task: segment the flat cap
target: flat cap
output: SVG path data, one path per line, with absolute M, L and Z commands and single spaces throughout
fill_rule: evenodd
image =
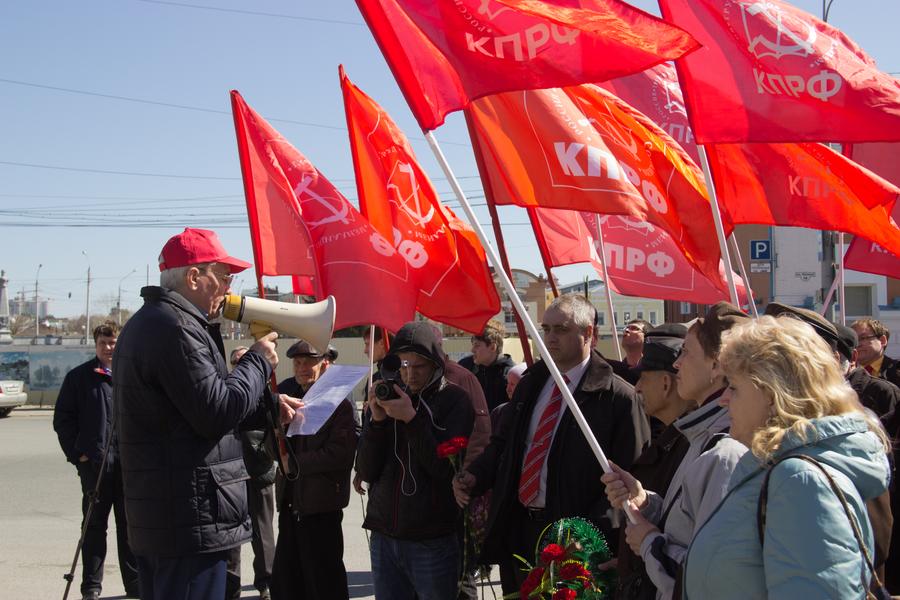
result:
M 812 326 L 816 333 L 821 337 L 834 349 L 838 349 L 839 337 L 837 327 L 822 316 L 812 310 L 791 306 L 776 302 L 770 302 L 765 309 L 765 314 L 775 317 L 788 317 L 798 319 Z
M 837 350 L 848 360 L 852 360 L 853 356 L 853 351 L 858 347 L 858 335 L 855 330 L 850 327 L 838 324 L 835 324 L 838 336 Z
M 310 343 L 304 340 L 300 340 L 296 342 L 287 350 L 286 355 L 288 358 L 292 358 L 296 356 L 304 356 L 321 357 L 325 355 L 316 350 Z

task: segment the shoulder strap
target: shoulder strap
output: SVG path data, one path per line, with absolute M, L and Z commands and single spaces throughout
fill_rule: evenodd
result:
M 792 458 L 803 460 L 817 468 L 825 477 L 834 493 L 840 502 L 844 512 L 850 523 L 857 544 L 879 590 L 883 588 L 883 584 L 878 576 L 868 549 L 864 544 L 858 522 L 851 510 L 843 492 L 831 475 L 820 462 L 806 455 L 794 454 L 780 457 L 766 470 L 760 492 L 757 509 L 757 526 L 760 545 L 764 545 L 768 488 L 769 477 L 774 469 L 780 462 Z M 868 582 L 863 580 L 863 588 L 869 590 Z
M 683 489 L 683 483 L 674 494 L 672 500 L 664 512 L 657 526 L 660 530 L 664 530 L 665 524 L 671 511 L 680 497 Z M 712 435 L 701 450 L 701 455 L 716 446 L 718 442 L 725 438 L 729 435 L 729 429 L 726 429 L 721 432 Z

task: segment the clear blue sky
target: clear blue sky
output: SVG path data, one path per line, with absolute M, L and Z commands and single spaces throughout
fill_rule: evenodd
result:
M 121 280 L 123 307 L 137 309 L 148 263 L 151 283 L 158 282 L 157 255 L 165 240 L 187 225 L 214 228 L 232 254 L 252 260 L 228 95 L 230 88 L 239 89 L 248 103 L 269 120 L 350 198 L 356 198 L 336 66 L 343 62 L 351 79 L 386 108 L 412 139 L 417 154 L 445 199 L 452 196 L 352 0 L 325 2 L 274 0 L 93 0 L 89 2 L 30 0 L 0 2 L 0 149 L 0 264 L 10 279 L 12 295 L 24 288 L 30 299 L 40 263 L 39 296 L 49 298 L 54 315 L 71 316 L 84 313 L 86 269 L 92 266 L 92 314 L 105 313 L 114 303 Z M 829 19 L 863 46 L 886 72 L 900 72 L 900 48 L 896 40 L 900 3 L 895 0 L 835 0 Z M 464 187 L 476 203 L 484 203 L 462 120 L 457 114 L 435 133 Z M 502 208 L 501 216 L 513 266 L 543 272 L 532 238 L 521 209 Z M 822 0 L 795 0 L 794 5 L 821 15 Z M 579 278 L 587 270 L 572 268 L 556 271 L 563 282 Z M 635 5 L 658 14 L 655 1 L 635 0 Z M 236 285 L 255 288 L 251 270 Z M 476 208 L 482 223 L 488 224 L 486 208 Z M 92 171 L 155 174 L 142 176 Z M 9 162 L 60 168 L 35 168 Z

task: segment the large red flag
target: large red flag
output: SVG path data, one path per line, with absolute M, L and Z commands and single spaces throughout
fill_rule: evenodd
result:
M 660 62 L 681 56 L 697 47 L 696 41 L 679 28 L 618 0 L 546 0 L 542 2 L 514 0 L 357 0 L 357 4 L 402 90 L 420 126 L 427 131 L 440 126 L 448 113 L 466 107 L 474 98 L 505 91 L 551 87 L 603 80 L 641 71 Z
M 485 253 L 474 231 L 440 202 L 430 180 L 418 163 L 406 137 L 382 108 L 348 79 L 341 68 L 341 82 L 359 195 L 360 210 L 386 238 L 391 239 L 412 270 L 412 278 L 420 292 L 417 307 L 419 312 L 433 319 L 473 333 L 481 333 L 486 322 L 500 311 L 500 301 L 486 262 Z
M 319 300 L 333 294 L 337 306 L 335 329 L 374 323 L 395 331 L 414 317 L 417 290 L 409 284 L 409 268 L 394 248 L 313 165 L 260 116 L 247 105 L 237 91 L 232 91 L 232 103 L 251 228 L 251 235 L 261 274 L 314 276 Z
M 602 216 L 585 212 L 550 209 L 536 209 L 533 213 L 532 223 L 539 243 L 543 245 L 551 266 L 585 263 L 592 264 L 602 279 L 602 268 L 596 221 L 601 223 L 610 289 L 620 294 L 705 304 L 712 304 L 720 300 L 729 300 L 729 293 L 724 277 L 724 263 L 719 263 L 722 272 L 717 281 L 711 281 L 686 261 L 678 247 L 666 232 L 648 223 L 635 221 L 627 217 L 611 215 Z M 734 274 L 741 303 L 746 301 L 746 290 L 742 278 Z
M 473 130 L 482 151 L 486 178 L 492 187 L 496 203 L 570 209 L 629 216 L 635 220 L 648 222 L 666 231 L 678 245 L 687 259 L 713 280 L 718 276 L 720 253 L 712 222 L 712 216 L 701 174 L 688 156 L 670 137 L 650 120 L 604 90 L 594 85 L 582 85 L 577 87 L 509 93 L 478 99 L 471 107 Z
M 841 231 L 859 236 L 879 244 L 893 253 L 900 255 L 900 231 L 891 224 L 890 213 L 900 193 L 900 189 L 871 172 L 820 143 L 795 144 L 723 144 L 709 146 L 709 157 L 720 205 L 733 224 L 766 224 Z
M 876 243 L 860 238 L 854 238 L 848 248 L 844 258 L 844 266 L 848 269 L 900 278 L 900 257 L 890 253 Z M 900 143 L 872 143 L 870 144 L 855 144 L 852 148 L 852 157 L 854 161 L 883 177 L 900 188 Z M 900 201 L 895 206 L 892 214 L 895 224 L 900 222 Z
M 675 68 L 671 63 L 662 63 L 640 73 L 604 82 L 600 86 L 607 90 L 651 119 L 679 143 L 695 162 L 699 162 L 699 155 L 694 137 L 688 120 L 682 92 Z
M 677 62 L 685 92 L 694 133 L 699 143 L 821 141 L 892 141 L 900 139 L 900 82 L 876 68 L 873 60 L 841 31 L 781 0 L 659 0 L 663 15 L 688 31 L 702 43 L 702 48 Z

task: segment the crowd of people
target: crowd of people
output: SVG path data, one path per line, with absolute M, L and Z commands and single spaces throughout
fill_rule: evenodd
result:
M 216 320 L 233 275 L 251 265 L 228 255 L 212 231 L 189 229 L 167 241 L 160 256 L 160 285 L 143 288 L 144 305 L 121 330 L 107 322 L 93 330 L 97 356 L 66 375 L 53 422 L 66 459 L 76 467 L 81 483 L 85 521 L 81 596 L 100 598 L 109 512 L 115 513 L 120 569 L 127 596 L 151 600 L 240 598 L 240 546 L 252 542 L 254 586 L 262 598 L 339 600 L 349 596 L 343 557 L 343 514 L 353 489 L 366 498 L 363 527 L 369 531 L 374 597 L 385 600 L 478 598 L 475 573 L 497 564 L 503 593 L 518 597 L 529 572 L 520 559 L 534 560 L 536 545 L 549 524 L 566 517 L 586 518 L 607 539 L 613 558 L 596 568 L 617 573 L 611 598 L 862 598 L 900 593 L 900 548 L 892 516 L 898 508 L 894 469 L 900 365 L 885 355 L 890 332 L 878 321 L 867 317 L 845 328 L 807 310 L 771 302 L 758 320 L 722 301 L 688 324 L 627 323 L 623 340 L 624 360 L 614 361 L 597 352 L 597 311 L 585 298 L 573 294 L 556 297 L 541 317 L 543 340 L 585 421 L 611 463 L 604 473 L 544 360 L 518 365 L 503 350 L 503 324 L 492 321 L 472 339 L 471 356 L 456 363 L 444 351 L 439 327 L 419 320 L 362 340 L 377 372 L 360 409 L 348 398 L 313 433 L 274 439 L 268 419 L 275 408 L 280 428 L 305 414 L 304 395 L 338 359 L 338 350 L 299 340 L 286 350 L 294 371 L 273 393 L 267 385 L 278 362 L 275 333 L 226 355 Z M 484 526 L 470 529 L 475 513 Z

